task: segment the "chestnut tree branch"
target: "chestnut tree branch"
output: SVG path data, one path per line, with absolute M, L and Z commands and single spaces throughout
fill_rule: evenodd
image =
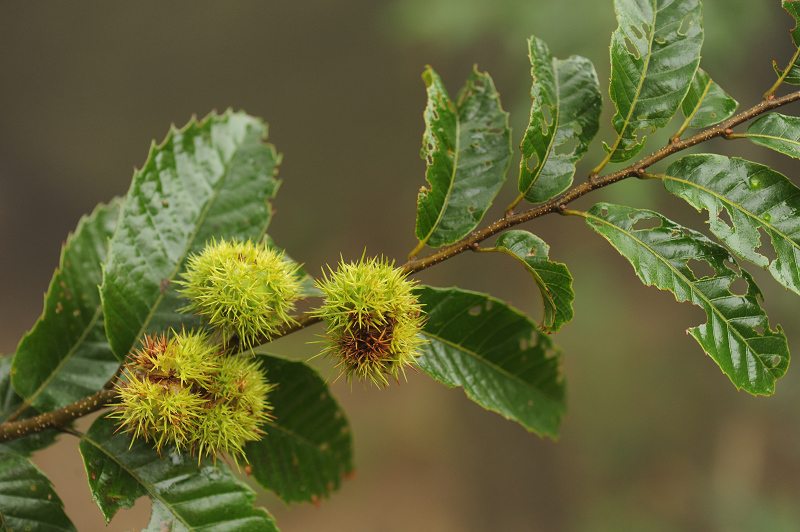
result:
M 400 267 L 405 274 L 415 273 L 451 258 L 467 250 L 478 250 L 479 243 L 504 230 L 550 213 L 566 214 L 566 205 L 595 190 L 634 176 L 643 178 L 652 177 L 645 169 L 671 155 L 716 137 L 735 139 L 744 136 L 734 134 L 732 128 L 764 113 L 800 99 L 800 90 L 781 97 L 774 97 L 768 92 L 767 97 L 759 103 L 719 124 L 685 139 L 673 138 L 670 143 L 633 164 L 615 172 L 603 176 L 591 175 L 587 181 L 573 187 L 549 201 L 517 214 L 510 211 L 501 219 L 480 230 L 473 232 L 459 241 L 420 259 L 410 260 Z M 21 421 L 0 423 L 0 443 L 52 428 L 59 428 L 70 421 L 101 409 L 110 403 L 116 395 L 115 390 L 106 388 L 94 395 L 59 409 Z M 307 314 L 294 317 L 293 322 L 286 325 L 272 338 L 261 338 L 257 342 L 264 343 L 295 332 L 320 321 L 319 317 Z

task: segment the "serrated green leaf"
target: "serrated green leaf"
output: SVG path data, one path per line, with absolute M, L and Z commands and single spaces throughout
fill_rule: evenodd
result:
M 16 454 L 0 452 L 0 525 L 4 531 L 15 532 L 19 531 L 42 532 L 76 531 L 74 526 L 63 510 L 63 503 L 55 492 L 49 479 L 29 460 Z
M 197 458 L 186 452 L 179 454 L 174 449 L 162 449 L 161 455 L 147 442 L 140 438 L 132 441 L 128 433 L 116 432 L 119 424 L 105 416 L 100 416 L 85 434 L 76 433 L 81 439 L 79 446 L 85 466 L 92 495 L 108 522 L 120 508 L 130 508 L 138 497 L 149 496 L 152 501 L 152 516 L 147 531 L 195 531 L 204 530 L 247 532 L 277 531 L 272 518 L 264 509 L 253 509 L 255 493 L 232 473 L 229 467 L 221 460 L 204 459 L 199 467 Z
M 790 32 L 794 44 L 796 48 L 800 47 L 800 7 L 796 0 L 782 0 L 782 6 L 795 20 L 795 26 Z M 797 64 L 798 55 L 797 51 L 786 68 L 790 70 L 782 81 L 789 84 L 800 85 L 800 65 Z M 782 76 L 785 70 L 780 69 L 773 59 L 773 67 L 778 76 Z
M 700 52 L 704 34 L 699 0 L 614 0 L 619 26 L 612 36 L 611 49 L 611 72 L 610 95 L 618 110 L 611 121 L 618 136 L 613 146 L 603 145 L 610 156 L 608 160 L 615 163 L 627 161 L 640 152 L 644 145 L 645 137 L 639 141 L 634 133 L 638 130 L 659 128 L 667 125 L 679 107 L 689 89 L 700 60 Z
M 766 166 L 736 158 L 730 159 L 721 155 L 702 154 L 687 156 L 673 163 L 663 177 L 665 189 L 684 199 L 699 211 L 708 210 L 710 230 L 739 256 L 763 267 L 768 267 L 775 279 L 786 287 L 800 294 L 800 190 L 788 178 Z M 770 239 L 777 256 L 772 262 L 756 250 L 762 245 L 759 229 L 763 229 Z M 727 210 L 732 226 L 718 217 L 723 208 Z
M 574 293 L 572 289 L 572 278 L 565 264 L 548 261 L 549 246 L 538 237 L 524 230 L 512 230 L 500 235 L 493 248 L 483 248 L 487 251 L 496 251 L 505 253 L 517 259 L 529 272 L 537 285 L 541 296 L 544 309 L 542 321 L 540 328 L 544 331 L 554 333 L 558 331 L 562 325 L 571 321 L 574 315 L 572 304 Z
M 693 230 L 680 226 L 658 213 L 600 202 L 585 213 L 588 226 L 603 236 L 629 261 L 644 284 L 673 292 L 680 303 L 687 300 L 706 311 L 708 322 L 687 331 L 716 362 L 737 388 L 742 388 L 751 393 L 768 395 L 774 393 L 775 381 L 785 373 L 790 359 L 786 337 L 779 325 L 776 332 L 770 329 L 768 318 L 757 302 L 762 295 L 750 274 L 741 269 L 739 274 L 724 263 L 728 261 L 736 267 L 736 260 L 725 248 Z M 706 262 L 716 273 L 698 279 L 688 263 L 692 259 Z M 732 293 L 729 287 L 735 280 L 744 278 L 748 286 L 746 294 L 741 296 Z M 658 218 L 660 226 L 653 228 L 636 228 L 637 222 Z M 757 332 L 754 328 L 763 328 L 763 333 Z
M 109 341 L 117 358 L 121 361 L 148 331 L 199 327 L 199 317 L 175 311 L 186 305 L 173 282 L 182 270 L 189 254 L 201 251 L 212 238 L 261 239 L 272 216 L 269 201 L 276 193 L 279 182 L 274 176 L 280 159 L 272 146 L 262 142 L 268 128 L 261 121 L 248 115 L 229 111 L 221 116 L 212 114 L 201 122 L 193 120 L 183 129 L 172 129 L 163 143 L 153 147 L 143 168 L 136 172 L 121 213 L 116 231 L 110 242 L 101 291 Z
M 13 414 L 24 406 L 23 400 L 12 388 L 10 375 L 12 360 L 11 356 L 0 357 L 0 423 L 4 422 Z M 25 456 L 29 456 L 34 452 L 47 447 L 55 442 L 58 433 L 54 429 L 30 434 L 24 437 L 0 443 L 0 452 L 9 452 Z M 35 408 L 31 407 L 22 411 L 16 420 L 24 420 L 40 414 Z
M 353 472 L 352 449 L 352 438 L 346 417 L 324 382 L 314 370 L 305 364 L 261 354 L 256 355 L 270 382 L 277 383 L 277 388 L 270 393 L 269 400 L 273 407 L 275 420 L 263 427 L 266 433 L 260 441 L 247 442 L 245 454 L 251 466 L 252 475 L 262 487 L 272 491 L 285 502 L 311 501 L 328 496 L 340 487 L 342 478 Z
M 686 121 L 681 130 L 688 128 L 705 128 L 719 123 L 731 117 L 738 107 L 738 102 L 732 98 L 716 83 L 710 77 L 702 68 L 698 68 L 688 91 L 681 105 L 682 111 Z
M 507 113 L 502 110 L 498 93 L 490 76 L 474 70 L 455 103 L 451 101 L 440 77 L 429 67 L 422 75 L 427 87 L 428 101 L 424 115 L 426 127 L 421 155 L 427 162 L 426 178 L 431 188 L 422 188 L 418 195 L 416 235 L 420 242 L 413 255 L 426 245 L 438 247 L 456 242 L 477 226 L 502 185 L 511 158 L 511 144 Z
M 576 163 L 583 157 L 599 128 L 599 119 L 602 107 L 602 99 L 594 66 L 589 60 L 579 56 L 573 56 L 565 60 L 555 59 L 546 44 L 538 38 L 532 36 L 528 41 L 533 82 L 531 90 L 532 106 L 529 124 L 520 147 L 522 153 L 519 182 L 520 197 L 515 204 L 523 198 L 532 203 L 544 202 L 566 190 L 572 183 Z M 564 145 L 573 141 L 578 141 L 571 151 L 564 153 L 555 153 L 565 149 Z
M 416 291 L 427 317 L 421 334 L 429 341 L 424 347 L 425 354 L 416 359 L 419 367 L 433 378 L 449 387 L 461 386 L 469 398 L 484 407 L 520 424 L 530 431 L 557 439 L 561 420 L 565 412 L 565 387 L 561 365 L 561 351 L 552 342 L 549 336 L 540 332 L 528 317 L 504 303 L 487 295 L 453 288 L 447 289 L 421 287 Z
M 756 144 L 767 147 L 784 154 L 796 158 L 800 158 L 800 118 L 774 113 L 770 113 L 759 118 L 750 124 L 746 133 L 747 138 Z
M 98 287 L 102 278 L 102 264 L 106 258 L 108 240 L 113 233 L 118 215 L 120 199 L 116 197 L 109 205 L 99 204 L 90 215 L 81 217 L 74 234 L 69 235 L 62 249 L 59 267 L 55 272 L 46 295 L 43 313 L 31 331 L 25 334 L 16 351 L 12 366 L 12 381 L 15 391 L 42 412 L 65 406 L 99 391 L 118 369 L 119 362 L 113 354 L 106 338 L 102 307 Z

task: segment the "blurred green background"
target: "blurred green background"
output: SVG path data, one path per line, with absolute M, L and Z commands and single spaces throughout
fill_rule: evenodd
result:
M 292 2 L 4 2 L 0 7 L 0 310 L 0 352 L 10 354 L 35 321 L 66 235 L 95 204 L 126 192 L 134 167 L 143 165 L 151 139 L 162 140 L 170 123 L 183 126 L 192 116 L 233 107 L 264 118 L 270 124 L 270 139 L 285 156 L 271 235 L 312 272 L 343 258 L 382 253 L 401 262 L 414 246 L 415 196 L 424 179 L 424 162 L 419 158 L 426 91 L 419 75 L 428 63 L 441 74 L 454 97 L 475 63 L 493 76 L 513 125 L 517 146 L 528 118 L 530 80 L 525 39 L 532 33 L 546 40 L 557 57 L 580 54 L 595 62 L 605 99 L 600 140 L 611 139 L 608 42 L 616 26 L 612 0 L 416 0 L 327 2 L 296 0 Z M 551 258 L 568 264 L 574 276 L 576 318 L 554 338 L 565 352 L 569 410 L 559 443 L 543 440 L 413 371 L 407 383 L 384 390 L 336 383 L 332 388 L 350 416 L 355 436 L 357 476 L 321 506 L 285 505 L 260 491 L 258 504 L 268 506 L 282 531 L 800 531 L 800 372 L 792 367 L 771 399 L 739 393 L 684 330 L 706 320 L 701 310 L 638 282 L 629 264 L 579 219 L 551 216 L 523 226 L 551 244 Z M 785 63 L 793 51 L 788 32 L 794 23 L 775 0 L 706 0 L 703 67 L 746 108 L 754 104 L 775 79 L 769 62 Z M 535 285 L 509 257 L 465 254 L 417 276 L 423 282 L 490 292 L 538 318 L 540 311 Z M 74 438 L 62 435 L 59 444 L 34 458 L 56 485 L 79 531 L 105 530 L 99 510 L 93 505 Z M 702 231 L 705 219 L 653 182 L 632 181 L 612 186 L 573 204 L 585 209 L 601 199 L 654 209 Z M 799 299 L 756 270 L 770 317 L 785 328 L 791 347 L 800 345 Z M 797 163 L 743 142 L 714 141 L 712 149 L 774 165 L 798 183 Z M 270 351 L 304 360 L 313 356 L 316 329 L 275 342 Z M 149 519 L 149 501 L 141 500 L 132 510 L 120 512 L 106 530 L 140 529 Z M 491 222 L 515 195 L 516 155 L 505 188 L 486 218 Z M 664 144 L 675 123 L 648 140 L 647 153 Z M 578 180 L 600 159 L 596 145 L 579 168 Z M 316 358 L 312 363 L 327 377 L 332 365 Z

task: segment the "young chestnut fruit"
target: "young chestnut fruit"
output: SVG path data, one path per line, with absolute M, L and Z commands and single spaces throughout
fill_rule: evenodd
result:
M 301 285 L 297 274 L 298 266 L 284 260 L 284 253 L 272 249 L 265 243 L 255 244 L 249 240 L 245 242 L 222 239 L 218 242 L 213 241 L 200 253 L 189 257 L 182 281 L 177 281 L 184 288 L 179 292 L 190 300 L 189 304 L 181 310 L 201 315 L 210 325 L 220 331 L 226 344 L 235 335 L 244 348 L 252 348 L 258 340 L 272 338 L 283 324 L 293 320 L 289 315 L 301 293 Z
M 227 453 L 235 459 L 243 454 L 243 446 L 247 441 L 258 440 L 264 432 L 258 426 L 271 418 L 270 413 L 272 409 L 267 399 L 268 393 L 275 387 L 268 383 L 257 362 L 238 356 L 225 356 L 218 346 L 210 344 L 205 333 L 182 332 L 178 334 L 145 336 L 142 348 L 133 353 L 123 369 L 122 377 L 116 384 L 119 402 L 111 416 L 119 420 L 120 428 L 132 434 L 133 438 L 143 437 L 147 441 L 153 441 L 158 452 L 166 446 L 175 446 L 178 451 L 186 449 L 200 457 Z
M 423 320 L 421 306 L 413 292 L 415 283 L 406 279 L 404 274 L 385 259 L 371 258 L 365 260 L 363 255 L 357 263 L 341 263 L 335 272 L 329 268 L 330 275 L 323 273 L 324 279 L 315 281 L 318 287 L 325 295 L 324 305 L 312 312 L 327 323 L 326 345 L 321 354 L 339 359 L 338 366 L 349 382 L 354 378 L 363 381 L 368 380 L 379 386 L 388 386 L 387 375 L 399 382 L 399 374 L 421 354 L 419 347 L 425 342 L 418 334 Z

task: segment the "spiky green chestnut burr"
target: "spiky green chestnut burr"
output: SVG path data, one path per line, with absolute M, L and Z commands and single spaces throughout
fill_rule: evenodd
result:
M 263 433 L 259 426 L 270 418 L 271 407 L 266 397 L 273 387 L 268 383 L 257 362 L 238 356 L 225 356 L 218 346 L 210 345 L 206 333 L 182 333 L 169 337 L 165 335 L 145 337 L 142 348 L 133 354 L 124 369 L 122 378 L 117 385 L 119 403 L 112 415 L 119 420 L 120 428 L 132 434 L 135 439 L 141 437 L 153 442 L 159 451 L 165 446 L 174 445 L 178 451 L 187 449 L 201 457 L 226 452 L 235 458 L 242 454 L 244 444 L 249 441 L 260 439 Z
M 350 382 L 354 378 L 363 381 L 369 380 L 377 385 L 388 386 L 387 375 L 399 382 L 399 374 L 421 354 L 419 349 L 423 341 L 418 334 L 423 321 L 421 307 L 413 292 L 415 283 L 406 279 L 404 274 L 385 259 L 372 258 L 367 259 L 363 257 L 357 262 L 349 264 L 342 262 L 335 273 L 332 269 L 316 284 L 324 292 L 325 302 L 313 313 L 327 323 L 327 345 L 321 354 L 339 359 L 338 367 Z
M 255 244 L 251 242 L 227 241 L 223 239 L 218 242 L 213 241 L 200 253 L 189 258 L 186 271 L 178 283 L 184 287 L 180 293 L 191 301 L 183 310 L 197 313 L 203 317 L 214 327 L 220 330 L 226 343 L 235 335 L 244 347 L 251 348 L 259 338 L 270 338 L 278 331 L 281 325 L 292 320 L 289 315 L 301 292 L 301 286 L 297 273 L 298 267 L 284 260 L 284 254 L 268 247 L 265 243 Z
M 218 348 L 208 343 L 205 334 L 184 333 L 169 338 L 165 335 L 145 336 L 142 348 L 132 354 L 116 386 L 119 401 L 112 416 L 119 419 L 121 428 L 132 434 L 134 438 L 144 437 L 147 441 L 152 440 L 159 451 L 166 445 L 173 444 L 180 450 L 191 446 L 205 410 L 205 402 L 201 390 L 212 382 L 222 366 L 222 359 Z

